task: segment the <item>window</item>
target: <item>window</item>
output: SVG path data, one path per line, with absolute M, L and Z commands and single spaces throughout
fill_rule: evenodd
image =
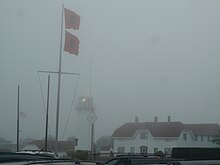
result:
M 134 153 L 134 147 L 130 147 L 130 153 Z
M 147 146 L 141 146 L 140 149 L 140 153 L 143 154 L 147 154 Z
M 140 135 L 140 139 L 147 139 L 148 137 L 148 136 L 147 132 L 141 132 Z
M 186 141 L 187 139 L 187 133 L 183 133 L 183 140 Z
M 209 143 L 210 139 L 210 136 L 207 136 L 207 140 Z
M 157 153 L 158 152 L 158 148 L 156 146 L 154 149 L 154 153 Z
M 201 135 L 201 143 L 203 140 L 203 135 Z
M 197 141 L 198 141 L 198 135 L 194 135 L 194 140 Z
M 120 154 L 125 153 L 125 147 L 118 147 L 117 152 Z

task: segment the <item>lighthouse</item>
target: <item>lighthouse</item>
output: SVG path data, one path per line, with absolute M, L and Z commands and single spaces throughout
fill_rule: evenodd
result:
M 77 99 L 75 110 L 77 111 L 76 116 L 76 126 L 75 137 L 78 139 L 78 143 L 76 147 L 77 150 L 88 150 L 88 152 L 91 148 L 91 139 L 93 139 L 91 131 L 92 126 L 91 128 L 93 122 L 96 118 L 94 111 L 93 98 L 89 96 L 82 96 Z

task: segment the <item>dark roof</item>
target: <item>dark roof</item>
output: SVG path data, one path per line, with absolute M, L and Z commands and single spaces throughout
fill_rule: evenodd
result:
M 58 151 L 69 151 L 74 150 L 75 146 L 74 147 L 74 142 L 72 141 L 58 141 L 57 148 Z M 40 149 L 44 150 L 45 148 L 45 141 L 43 140 L 35 140 L 27 144 L 34 144 Z M 47 142 L 47 149 L 50 151 L 55 151 L 55 141 L 51 140 Z
M 143 122 L 139 123 L 127 123 L 116 129 L 113 134 L 112 137 L 130 137 L 134 136 L 135 132 L 140 129 L 145 129 L 149 130 L 153 137 L 179 137 L 179 136 L 183 129 L 191 130 L 193 134 L 213 135 L 219 133 L 220 131 L 220 126 L 217 124 L 183 124 L 180 122 Z
M 191 130 L 193 134 L 202 135 L 200 134 L 205 135 L 215 135 L 220 133 L 220 126 L 217 124 L 184 124 L 184 128 L 187 129 Z

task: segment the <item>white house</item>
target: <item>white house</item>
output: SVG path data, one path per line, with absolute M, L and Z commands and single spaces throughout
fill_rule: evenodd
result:
M 220 133 L 220 125 L 216 124 L 184 124 L 180 122 L 171 122 L 170 117 L 168 117 L 168 122 L 159 122 L 156 116 L 153 122 L 138 122 L 137 116 L 134 123 L 127 123 L 123 125 L 115 130 L 112 136 L 113 140 L 113 149 L 115 153 L 154 153 L 158 151 L 162 151 L 167 154 L 170 154 L 173 147 L 216 147 L 218 146 L 211 141 L 215 135 Z

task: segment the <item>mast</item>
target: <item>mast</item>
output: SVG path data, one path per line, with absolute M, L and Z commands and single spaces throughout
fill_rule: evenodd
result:
M 37 72 L 47 73 L 58 74 L 58 82 L 57 86 L 58 84 L 57 93 L 57 99 L 56 116 L 56 122 L 55 139 L 55 153 L 57 154 L 58 145 L 59 133 L 59 119 L 60 103 L 60 94 L 61 80 L 61 76 L 62 74 L 73 75 L 78 75 L 78 76 L 81 74 L 77 73 L 72 73 L 66 72 L 62 72 L 62 66 L 61 68 L 62 62 L 62 54 L 63 50 L 62 47 L 63 43 L 62 45 L 63 35 L 63 22 L 64 8 L 64 4 L 62 4 L 61 22 L 61 29 L 60 44 L 60 48 L 59 61 L 59 65 L 58 70 L 57 72 L 53 71 L 39 71 Z M 74 54 L 75 53 L 71 52 L 67 51 L 70 53 Z
M 94 140 L 94 123 L 92 122 L 90 122 L 91 128 L 91 147 L 90 145 L 91 149 L 91 154 L 94 154 L 93 148 Z M 92 98 L 92 89 L 91 91 L 92 83 L 92 55 L 90 58 L 90 98 Z M 90 109 L 89 110 L 91 114 L 93 112 L 93 108 L 92 105 L 89 106 Z
M 60 91 L 61 79 L 61 75 L 62 71 L 61 70 L 62 50 L 62 43 L 63 27 L 63 12 L 64 6 L 62 3 L 62 8 L 61 23 L 61 30 L 60 45 L 60 51 L 59 62 L 58 77 L 58 84 L 57 99 L 57 104 L 56 119 L 56 133 L 55 137 L 56 143 L 56 152 L 57 150 L 58 134 L 59 132 L 58 133 L 59 127 L 59 115 L 60 99 Z
M 92 91 L 91 89 L 92 85 L 91 87 L 92 83 L 92 55 L 90 58 L 90 98 L 92 95 Z

